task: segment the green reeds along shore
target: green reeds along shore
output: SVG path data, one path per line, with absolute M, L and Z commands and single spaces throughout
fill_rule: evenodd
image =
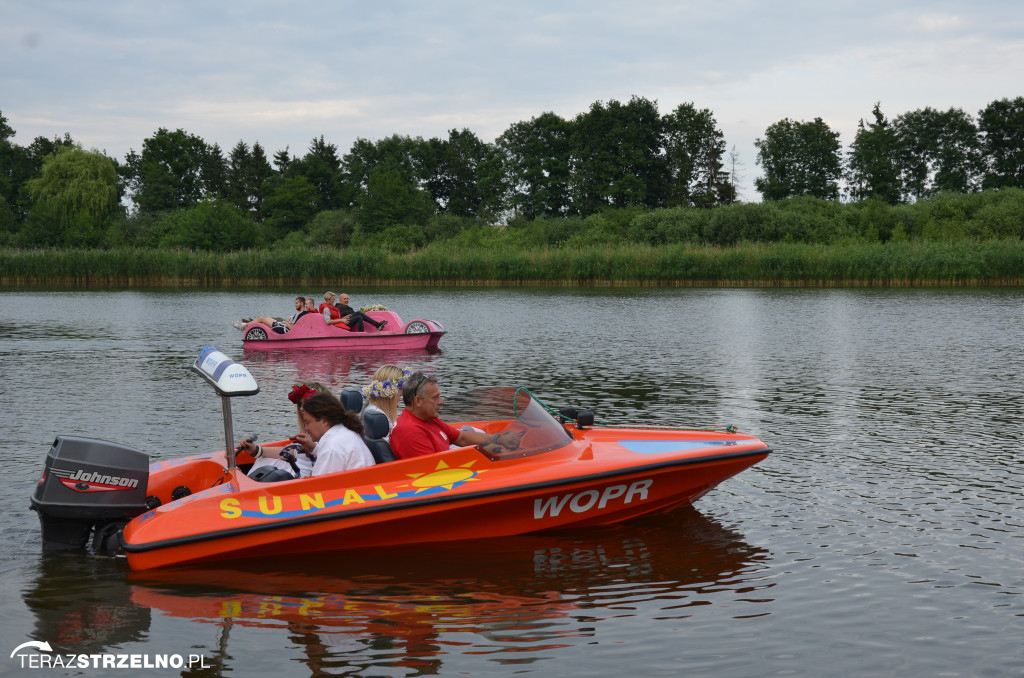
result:
M 688 245 L 654 246 L 635 244 L 519 249 L 458 247 L 451 243 L 437 243 L 412 253 L 393 253 L 373 248 L 250 250 L 223 254 L 200 251 L 147 249 L 90 250 L 28 250 L 0 249 L 0 285 L 7 287 L 47 285 L 105 287 L 210 287 L 258 285 L 343 285 L 618 286 L 911 286 L 1024 285 L 1024 242 L 1018 238 L 980 241 L 964 240 L 947 242 L 913 241 L 835 245 L 791 244 L 742 244 L 728 248 Z

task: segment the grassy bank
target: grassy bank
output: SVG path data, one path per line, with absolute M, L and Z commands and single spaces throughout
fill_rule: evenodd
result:
M 859 243 L 844 245 L 777 244 L 742 244 L 728 248 L 688 245 L 605 245 L 586 248 L 542 248 L 523 250 L 488 248 L 457 248 L 449 243 L 439 243 L 409 254 L 362 248 L 332 249 L 251 250 L 224 254 L 182 250 L 131 249 L 111 250 L 0 250 L 0 286 L 59 285 L 137 287 L 162 286 L 210 287 L 260 284 L 316 286 L 361 285 L 430 285 L 571 286 L 587 285 L 666 286 L 939 286 L 1024 284 L 1024 242 L 1016 238 L 984 241 Z

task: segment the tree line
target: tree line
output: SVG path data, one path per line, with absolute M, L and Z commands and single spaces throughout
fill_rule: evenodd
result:
M 716 221 L 711 213 L 727 214 L 724 220 L 747 222 L 753 212 L 739 204 L 733 169 L 736 162 L 711 111 L 684 103 L 663 116 L 654 101 L 634 96 L 627 102 L 597 102 L 570 120 L 549 112 L 512 125 L 491 144 L 467 129 L 451 130 L 445 139 L 394 135 L 380 140 L 357 139 L 347 153 L 318 136 L 301 157 L 281 149 L 269 157 L 261 144 L 239 141 L 229 152 L 183 130 L 159 129 L 121 162 L 95 150 L 86 151 L 68 135 L 49 140 L 40 136 L 24 148 L 10 142 L 15 132 L 0 113 L 0 245 L 20 247 L 163 247 L 227 251 L 266 246 L 384 244 L 393 250 L 410 249 L 471 229 L 493 225 L 579 233 L 578 225 L 605 214 L 603 231 L 645 242 L 663 241 L 663 232 Z M 973 118 L 959 109 L 911 111 L 888 121 L 876 103 L 870 121 L 862 121 L 845 155 L 837 134 L 820 117 L 810 122 L 785 119 L 769 126 L 755 144 L 763 174 L 754 184 L 766 203 L 804 198 L 828 202 L 849 201 L 898 206 L 944 194 L 1024 187 L 1024 97 L 994 101 Z M 690 229 L 689 240 L 717 243 L 711 228 Z
M 914 202 L 943 192 L 972 193 L 980 190 L 1024 187 L 1024 97 L 994 101 L 980 111 L 976 120 L 958 107 L 941 112 L 930 107 L 904 113 L 889 121 L 876 102 L 870 121 L 860 120 L 848 153 L 844 157 L 838 135 L 819 117 L 810 122 L 785 119 L 771 125 L 755 144 L 764 175 L 754 182 L 765 200 L 777 200 L 801 194 L 832 200 L 840 198 L 842 189 L 849 200 L 879 199 L 891 205 Z

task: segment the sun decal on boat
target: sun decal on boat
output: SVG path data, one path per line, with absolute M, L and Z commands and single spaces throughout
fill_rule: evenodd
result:
M 408 474 L 408 477 L 415 479 L 410 483 L 399 487 L 416 487 L 414 494 L 418 494 L 434 488 L 441 487 L 449 490 L 462 483 L 477 480 L 477 476 L 484 471 L 477 472 L 470 469 L 476 461 L 474 459 L 458 467 L 451 467 L 441 459 L 433 471 L 425 473 Z

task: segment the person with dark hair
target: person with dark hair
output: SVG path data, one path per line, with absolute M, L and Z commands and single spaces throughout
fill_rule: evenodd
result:
M 316 443 L 310 454 L 315 458 L 312 472 L 313 476 L 370 466 L 376 463 L 362 437 L 363 427 L 357 415 L 346 410 L 340 401 L 334 396 L 328 393 L 317 393 L 304 398 L 301 402 L 301 416 L 309 439 Z
M 236 447 L 236 452 L 245 450 L 253 457 L 254 463 L 247 473 L 251 478 L 261 469 L 271 466 L 284 471 L 295 477 L 309 477 L 312 473 L 315 459 L 312 452 L 316 444 L 306 431 L 302 415 L 301 400 L 319 393 L 329 393 L 329 388 L 318 382 L 301 382 L 294 385 L 287 398 L 295 405 L 298 421 L 299 433 L 288 437 L 291 442 L 283 445 L 259 445 L 252 439 L 245 439 Z
M 498 444 L 510 449 L 518 449 L 520 436 L 513 434 L 490 434 L 476 430 L 458 430 L 439 419 L 439 411 L 443 401 L 436 378 L 418 371 L 407 378 L 403 386 L 402 395 L 405 408 L 399 417 L 391 436 L 390 444 L 395 455 L 399 458 L 409 458 L 446 451 L 453 445 L 458 446 Z
M 262 323 L 268 326 L 275 332 L 281 334 L 286 333 L 308 310 L 306 306 L 306 298 L 299 296 L 294 299 L 295 312 L 288 320 L 279 320 L 275 318 L 267 316 L 258 317 L 254 319 L 244 319 L 241 321 L 232 321 L 232 325 L 237 329 L 244 330 L 247 325 L 252 322 L 257 322 Z

